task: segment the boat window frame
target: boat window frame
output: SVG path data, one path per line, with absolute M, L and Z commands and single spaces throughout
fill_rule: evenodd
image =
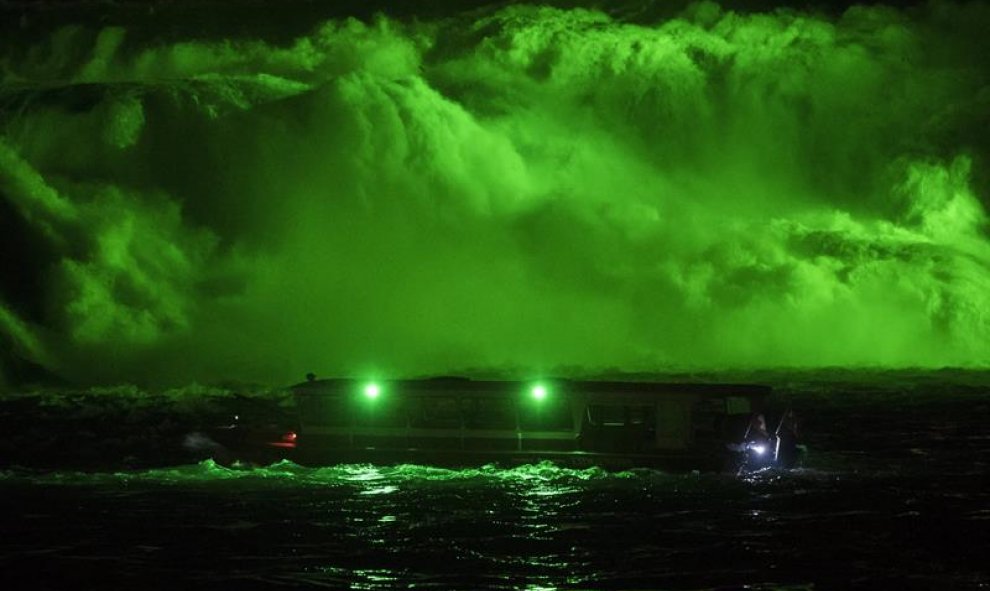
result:
M 598 402 L 585 404 L 585 413 L 588 425 L 597 428 L 652 428 L 656 428 L 657 407 L 655 402 L 640 402 L 622 401 L 620 402 Z M 622 422 L 597 421 L 592 408 L 621 408 Z M 633 422 L 633 412 L 635 408 L 645 409 L 640 422 Z

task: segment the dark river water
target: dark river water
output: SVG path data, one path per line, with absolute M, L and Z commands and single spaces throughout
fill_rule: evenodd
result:
M 88 470 L 9 466 L 0 473 L 0 498 L 3 508 L 0 565 L 3 589 L 272 589 L 297 588 L 406 589 L 556 589 L 560 588 L 687 589 L 831 589 L 990 589 L 990 520 L 988 403 L 984 389 L 916 397 L 909 392 L 846 393 L 837 385 L 792 400 L 805 420 L 807 454 L 800 469 L 739 477 L 720 474 L 667 474 L 647 470 L 610 473 L 595 469 L 569 470 L 546 463 L 510 469 L 447 470 L 422 466 L 345 465 L 314 468 L 282 463 L 266 467 L 227 469 L 208 460 L 166 467 Z

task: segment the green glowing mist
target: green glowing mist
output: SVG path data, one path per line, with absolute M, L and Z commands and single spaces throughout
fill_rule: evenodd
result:
M 331 21 L 290 42 L 249 39 L 145 40 L 122 28 L 66 27 L 3 56 L 0 195 L 55 255 L 35 265 L 43 279 L 44 314 L 20 318 L 16 301 L 0 307 L 0 332 L 27 357 L 76 379 L 174 381 L 232 377 L 282 382 L 305 374 L 391 375 L 505 366 L 529 374 L 604 368 L 648 370 L 684 367 L 986 365 L 990 360 L 990 252 L 985 133 L 990 96 L 985 37 L 973 23 L 990 24 L 990 8 L 937 2 L 907 13 L 884 7 L 855 7 L 834 18 L 789 10 L 741 15 L 705 1 L 662 23 L 631 23 L 591 10 L 518 6 L 433 20 Z

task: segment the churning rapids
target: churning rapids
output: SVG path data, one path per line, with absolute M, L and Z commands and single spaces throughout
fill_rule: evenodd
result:
M 742 478 L 717 474 L 668 474 L 652 471 L 567 470 L 546 463 L 510 469 L 447 470 L 422 466 L 343 465 L 314 468 L 287 463 L 231 470 L 207 460 L 151 468 L 147 458 L 129 458 L 113 468 L 25 467 L 31 459 L 5 443 L 5 457 L 17 456 L 22 465 L 8 463 L 0 474 L 0 495 L 7 515 L 0 544 L 0 573 L 15 586 L 34 589 L 97 588 L 342 588 L 365 589 L 421 588 L 496 589 L 611 588 L 709 589 L 935 588 L 978 589 L 990 587 L 986 556 L 990 555 L 990 493 L 983 485 L 990 462 L 985 375 L 949 377 L 937 372 L 868 383 L 852 376 L 778 386 L 777 406 L 792 405 L 803 417 L 809 451 L 802 468 L 786 473 L 766 472 Z M 42 427 L 4 413 L 5 432 L 40 438 Z M 181 422 L 130 404 L 129 412 L 145 421 Z M 178 444 L 179 425 L 158 431 L 162 450 Z M 4 438 L 30 448 L 29 439 Z M 63 442 L 79 431 L 60 431 Z M 91 403 L 85 421 L 95 425 Z M 118 432 L 115 446 L 129 441 Z

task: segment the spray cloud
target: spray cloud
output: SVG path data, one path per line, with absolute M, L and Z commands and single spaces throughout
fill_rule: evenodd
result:
M 789 10 L 739 14 L 705 1 L 658 22 L 630 22 L 592 9 L 515 6 L 419 21 L 337 19 L 289 41 L 243 38 L 145 40 L 123 27 L 62 26 L 43 39 L 8 47 L 4 56 L 0 172 L 3 223 L 38 249 L 6 255 L 12 269 L 0 301 L 0 335 L 17 355 L 76 379 L 174 381 L 231 377 L 285 382 L 305 373 L 443 373 L 469 367 L 511 366 L 534 372 L 560 367 L 643 369 L 847 365 L 896 366 L 985 365 L 990 359 L 990 240 L 986 211 L 986 125 L 990 104 L 986 44 L 975 23 L 990 24 L 990 8 L 941 2 L 910 11 L 856 6 L 835 17 Z

